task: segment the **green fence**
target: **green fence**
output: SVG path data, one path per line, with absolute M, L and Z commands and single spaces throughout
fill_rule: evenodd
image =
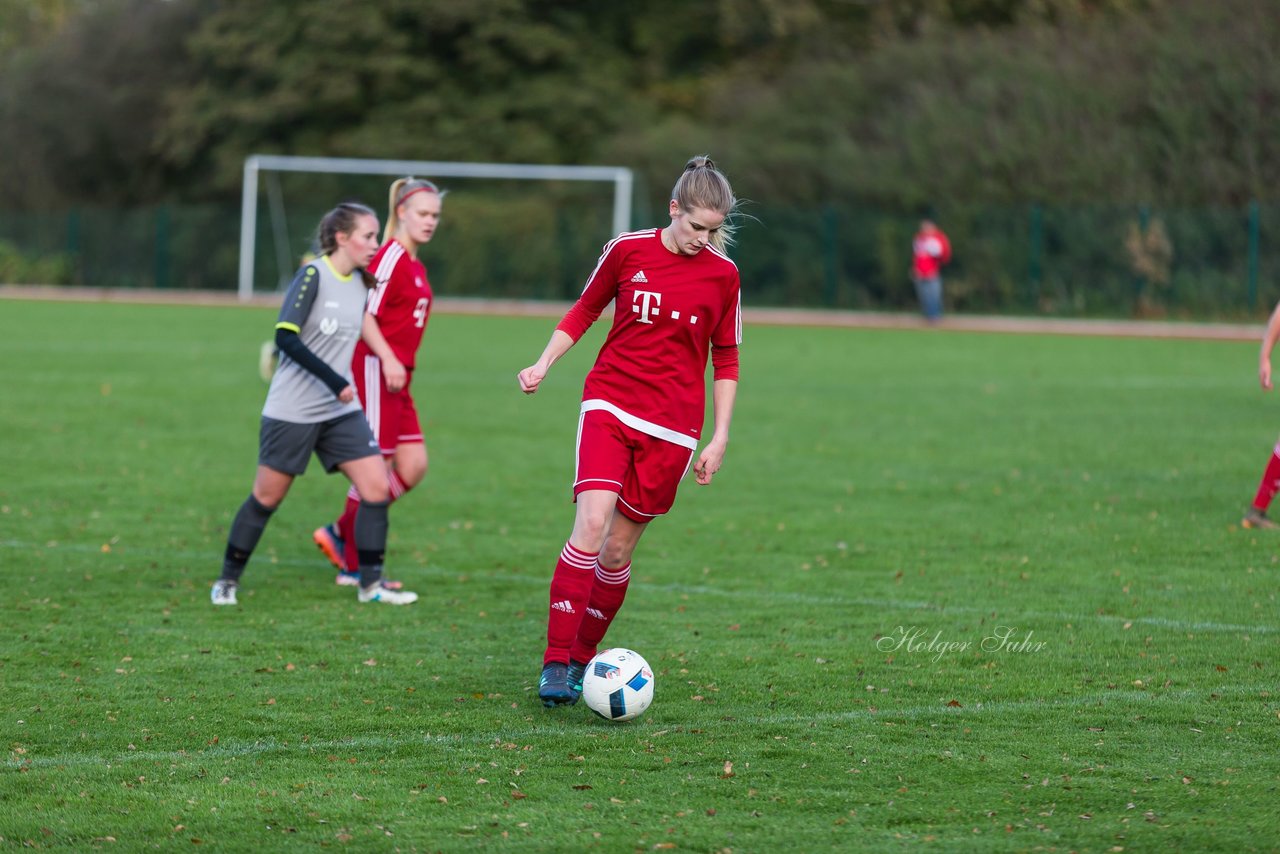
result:
M 954 261 L 944 272 L 948 310 L 961 312 L 1085 316 L 1204 318 L 1254 318 L 1266 313 L 1280 295 L 1280 239 L 1275 234 L 1280 206 L 1252 203 L 1237 209 L 1164 209 L 1119 205 L 1002 207 L 941 205 L 930 214 L 952 238 Z M 122 210 L 78 209 L 61 213 L 0 213 L 0 281 L 132 288 L 234 290 L 238 284 L 239 206 L 204 205 Z M 910 311 L 915 297 L 907 275 L 916 217 L 855 205 L 792 209 L 758 204 L 749 209 L 732 252 L 741 272 L 748 304 Z M 459 193 L 448 200 L 445 226 L 423 254 L 441 295 L 566 299 L 576 296 L 610 233 L 600 207 L 569 196 L 514 199 Z M 310 232 L 323 210 L 291 210 L 287 224 L 260 215 L 255 264 L 255 289 L 272 290 L 290 275 L 310 245 Z

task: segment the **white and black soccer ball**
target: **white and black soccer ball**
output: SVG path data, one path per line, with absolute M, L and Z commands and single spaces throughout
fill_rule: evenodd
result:
M 612 721 L 627 721 L 637 718 L 650 706 L 654 695 L 654 674 L 644 658 L 634 651 L 622 648 L 602 650 L 587 665 L 583 680 L 582 697 L 588 707 L 598 715 Z

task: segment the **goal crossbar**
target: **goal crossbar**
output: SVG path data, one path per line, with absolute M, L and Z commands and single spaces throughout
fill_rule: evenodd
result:
M 420 161 L 274 155 L 252 155 L 245 159 L 242 189 L 242 212 L 238 293 L 240 299 L 246 301 L 253 296 L 254 255 L 259 187 L 259 172 L 264 171 L 381 175 L 420 175 L 424 177 L 458 177 L 492 179 L 585 181 L 613 182 L 614 188 L 612 235 L 629 230 L 634 179 L 632 170 L 624 167 L 489 163 L 481 162 Z

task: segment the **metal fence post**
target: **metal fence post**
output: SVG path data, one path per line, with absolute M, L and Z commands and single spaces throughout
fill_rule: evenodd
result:
M 66 219 L 66 249 L 71 265 L 71 275 L 74 283 L 81 283 L 80 242 L 81 224 L 80 211 L 74 208 L 68 211 Z
M 1041 206 L 1034 203 L 1030 206 L 1028 227 L 1029 235 L 1028 291 L 1029 297 L 1029 307 L 1034 311 L 1039 304 L 1042 269 L 1042 251 L 1043 245 L 1042 212 Z
M 825 288 L 825 302 L 830 307 L 835 307 L 837 300 L 839 282 L 838 278 L 838 214 L 832 205 L 826 205 L 823 210 L 822 218 L 823 222 L 823 252 Z
M 155 253 L 154 286 L 158 289 L 169 288 L 169 256 L 170 220 L 168 208 L 162 206 L 156 209 L 155 228 Z
M 1260 203 L 1255 199 L 1249 204 L 1248 215 L 1248 294 L 1249 310 L 1255 310 L 1257 306 L 1260 242 Z

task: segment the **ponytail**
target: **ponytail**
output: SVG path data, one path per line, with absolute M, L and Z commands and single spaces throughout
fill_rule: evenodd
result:
M 685 211 L 698 207 L 717 212 L 725 217 L 725 221 L 718 230 L 710 234 L 710 241 L 715 248 L 723 252 L 732 244 L 737 225 L 734 221 L 739 204 L 727 179 L 710 157 L 704 155 L 691 158 L 673 187 L 671 198 Z

